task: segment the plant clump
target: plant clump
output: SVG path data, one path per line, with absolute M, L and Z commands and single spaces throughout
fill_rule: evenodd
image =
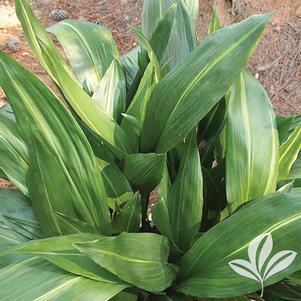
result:
M 17 189 L 0 188 L 0 300 L 116 300 L 182 301 L 227 300 L 243 301 L 258 300 L 299 300 L 301 289 L 301 248 L 298 239 L 301 228 L 301 155 L 301 116 L 275 116 L 267 92 L 246 66 L 272 14 L 256 15 L 228 27 L 220 27 L 216 6 L 211 21 L 208 35 L 199 45 L 194 34 L 199 9 L 197 0 L 144 0 L 141 29 L 131 27 L 140 45 L 121 57 L 110 30 L 103 26 L 80 20 L 64 20 L 49 27 L 46 31 L 35 16 L 26 0 L 15 0 L 16 11 L 30 47 L 62 94 L 64 103 L 45 84 L 6 53 L 0 50 L 0 84 L 9 103 L 0 112 L 0 177 L 13 183 Z M 55 36 L 63 48 L 68 62 L 62 57 L 49 35 Z

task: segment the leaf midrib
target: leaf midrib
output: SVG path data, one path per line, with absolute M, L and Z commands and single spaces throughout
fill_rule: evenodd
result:
M 271 234 L 275 231 L 280 229 L 285 226 L 299 219 L 301 219 L 301 213 L 298 213 L 294 215 L 287 218 L 287 219 L 283 220 L 267 229 L 261 232 L 261 234 L 266 233 L 271 233 Z M 185 274 L 186 276 L 190 274 L 191 274 L 191 272 L 190 271 L 194 269 L 197 261 L 199 260 L 200 256 L 204 254 L 212 245 L 217 242 L 219 237 L 218 237 L 210 243 L 207 247 L 203 249 L 201 253 L 197 256 L 195 258 L 192 262 L 191 267 L 188 271 L 186 269 Z M 212 265 L 207 265 L 207 267 L 211 267 L 223 261 L 224 261 L 228 258 L 248 248 L 249 242 L 248 243 L 226 256 L 217 261 Z M 192 275 L 195 276 L 200 275 L 203 273 L 192 273 Z M 187 277 L 183 280 L 183 281 L 187 281 Z
M 205 66 L 204 67 L 200 72 L 192 81 L 181 95 L 165 124 L 168 124 L 170 120 L 171 120 L 177 109 L 181 104 L 183 101 L 198 82 L 203 79 L 204 76 L 219 62 L 224 58 L 238 46 L 252 34 L 261 26 L 263 22 L 261 22 L 251 30 L 245 35 L 239 39 L 234 43 L 225 51 L 213 61 Z M 158 140 L 159 141 L 161 140 L 162 134 L 165 130 L 163 129 Z
M 165 261 L 158 261 L 141 259 L 126 257 L 116 253 L 110 251 L 104 250 L 96 250 L 94 254 L 88 251 L 89 253 L 89 255 L 95 256 L 95 254 L 98 254 L 102 256 L 109 256 L 117 258 L 124 261 L 143 264 L 148 264 L 152 265 L 153 264 L 158 265 L 162 265 L 169 264 Z

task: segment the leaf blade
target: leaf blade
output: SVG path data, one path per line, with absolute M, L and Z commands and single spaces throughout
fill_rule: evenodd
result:
M 279 153 L 280 156 L 279 161 L 279 173 L 278 180 L 281 180 L 286 178 L 289 174 L 291 168 L 293 164 L 297 158 L 300 150 L 301 150 L 301 125 L 297 126 L 291 134 L 284 143 L 280 146 Z
M 162 236 L 148 233 L 124 233 L 118 236 L 109 238 L 104 238 L 94 242 L 89 243 L 75 244 L 77 249 L 87 255 L 98 264 L 104 267 L 125 281 L 145 290 L 153 292 L 159 292 L 170 286 L 176 275 L 175 267 L 167 263 L 167 259 L 169 251 L 167 239 Z M 144 244 L 138 244 L 143 240 Z
M 121 114 L 125 111 L 126 101 L 126 85 L 125 78 L 122 67 L 118 61 L 113 60 L 103 77 L 98 84 L 94 93 L 92 97 L 105 111 L 110 117 L 114 118 L 115 121 L 120 123 L 121 118 Z
M 90 94 L 95 92 L 99 82 L 109 67 L 114 58 L 118 58 L 119 54 L 114 40 L 110 31 L 104 27 L 92 23 L 76 20 L 65 20 L 47 28 L 47 31 L 52 33 L 56 36 L 63 47 L 67 57 L 82 86 L 86 85 Z
M 18 128 L 22 138 L 28 146 L 32 145 L 32 133 L 37 134 L 40 141 L 40 146 L 44 148 L 46 154 L 53 157 L 52 161 L 62 170 L 72 193 L 72 203 L 79 211 L 82 219 L 91 225 L 97 225 L 100 231 L 107 233 L 110 231 L 108 225 L 110 221 L 109 212 L 105 200 L 106 196 L 103 185 L 101 176 L 99 173 L 93 152 L 84 134 L 71 114 L 64 106 L 60 100 L 49 90 L 47 86 L 31 73 L 25 69 L 5 53 L 0 52 L 0 84 L 5 92 L 9 102 L 12 106 L 17 119 Z M 48 183 L 51 187 L 51 179 L 47 179 Z M 47 161 L 42 163 L 47 165 Z
M 278 137 L 275 116 L 269 99 L 264 89 L 248 70 L 245 69 L 232 87 L 231 94 L 229 101 L 226 152 L 226 183 L 227 199 L 230 212 L 234 211 L 241 205 L 251 200 L 268 194 L 276 191 L 278 160 Z M 264 142 L 260 137 L 265 136 Z
M 199 153 L 196 141 L 196 133 L 193 131 L 187 138 L 185 142 L 181 144 L 177 147 L 179 154 L 179 158 L 180 164 L 177 176 L 170 189 L 166 202 L 170 218 L 169 217 L 174 242 L 182 251 L 186 251 L 189 249 L 191 242 L 199 231 L 203 207 L 203 180 Z
M 78 252 L 73 245 L 75 243 L 87 242 L 99 239 L 101 235 L 86 233 L 79 233 L 81 234 L 67 235 L 31 241 L 15 248 L 14 252 L 36 256 L 43 258 L 47 260 L 56 266 L 68 272 L 94 280 L 108 283 L 125 284 L 125 283 L 106 270 L 95 264 L 86 256 Z
M 96 301 L 100 299 L 105 301 L 110 299 L 128 286 L 122 284 L 122 285 L 99 282 L 77 276 L 64 273 L 53 265 L 42 259 L 31 258 L 27 258 L 15 265 L 11 265 L 1 269 L 0 278 L 1 285 L 0 298 L 6 301 L 13 300 L 20 301 L 24 300 L 49 299 L 56 299 L 66 301 L 71 299 L 76 301 L 87 300 Z M 35 286 L 31 284 L 35 282 Z
M 125 134 L 118 124 L 108 117 L 104 111 L 85 93 L 73 74 L 60 55 L 58 51 L 45 30 L 34 15 L 26 0 L 15 0 L 16 13 L 21 23 L 29 44 L 44 68 L 54 81 L 60 88 L 65 97 L 78 115 L 88 127 L 104 140 L 105 140 L 114 152 L 115 156 L 120 157 L 127 153 L 131 152 L 131 146 Z
M 230 268 L 228 263 L 238 258 L 247 259 L 247 250 L 250 243 L 254 238 L 265 233 L 271 233 L 273 237 L 274 245 L 277 249 L 290 249 L 299 254 L 300 250 L 299 244 L 292 241 L 285 240 L 286 235 L 297 235 L 298 231 L 301 226 L 301 215 L 299 214 L 300 198 L 300 194 L 292 193 L 277 193 L 261 198 L 247 205 L 202 235 L 189 251 L 182 257 L 178 288 L 181 292 L 195 296 L 211 298 L 220 298 L 251 293 L 262 288 L 260 284 L 235 274 Z M 301 261 L 300 256 L 297 256 L 292 264 L 286 269 L 280 273 L 274 275 L 265 281 L 265 285 L 267 286 L 277 282 L 294 272 L 300 269 Z M 233 233 L 238 226 L 243 230 L 238 240 Z M 220 245 L 224 246 L 221 251 Z
M 209 111 L 221 98 L 225 93 L 241 70 L 257 44 L 263 30 L 271 15 L 264 15 L 252 17 L 240 23 L 220 30 L 213 33 L 179 65 L 165 77 L 160 82 L 154 90 L 149 102 L 143 127 L 142 132 L 141 146 L 143 151 L 149 151 L 164 152 L 169 150 L 175 146 Z M 215 84 L 216 80 L 215 76 L 218 72 L 223 79 L 217 88 Z M 229 68 L 223 69 L 223 66 L 228 65 L 231 60 L 231 75 Z M 156 131 L 150 130 L 155 122 L 156 126 Z M 202 106 L 199 105 L 200 100 L 199 95 L 202 95 Z M 245 56 L 237 54 L 241 52 L 244 49 Z M 210 85 L 204 83 L 214 83 L 214 87 Z M 156 112 L 161 111 L 160 117 Z M 238 58 L 234 60 L 233 57 Z
M 28 190 L 26 182 L 26 174 L 28 167 L 28 155 L 27 148 L 25 144 L 17 130 L 16 123 L 8 119 L 1 114 L 0 115 L 0 150 L 1 154 L 0 161 L 0 168 L 4 173 L 7 177 L 9 181 L 13 183 L 16 187 L 26 195 L 28 194 Z

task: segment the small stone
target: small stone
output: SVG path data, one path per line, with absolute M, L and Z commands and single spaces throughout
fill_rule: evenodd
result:
M 13 52 L 17 52 L 19 50 L 21 42 L 19 38 L 16 36 L 14 36 L 10 38 L 7 43 L 7 48 Z
M 61 21 L 69 18 L 69 13 L 67 11 L 59 9 L 55 9 L 51 11 L 50 16 L 51 17 L 55 20 L 57 21 Z
M 106 25 L 102 22 L 98 20 L 97 20 L 92 23 L 99 26 L 104 26 Z

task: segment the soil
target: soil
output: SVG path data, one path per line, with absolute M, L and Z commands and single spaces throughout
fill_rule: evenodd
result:
M 301 114 L 301 0 L 219 0 L 219 8 L 222 25 L 228 25 L 239 21 L 251 15 L 276 10 L 276 14 L 265 31 L 263 38 L 249 64 L 253 72 L 265 87 L 272 101 L 276 114 Z M 35 13 L 44 25 L 48 26 L 56 22 L 50 16 L 52 9 L 63 9 L 67 11 L 71 19 L 82 19 L 93 22 L 98 21 L 110 28 L 116 40 L 121 53 L 124 53 L 136 46 L 136 41 L 128 25 L 140 26 L 140 17 L 142 6 L 142 0 L 87 0 L 83 1 L 77 0 L 30 0 Z M 14 11 L 13 0 L 0 0 L 0 48 L 4 48 L 8 52 L 26 67 L 31 70 L 51 87 L 55 89 L 53 84 L 32 53 L 28 46 L 20 25 Z M 214 0 L 201 0 L 197 28 L 197 35 L 200 42 L 206 37 Z M 20 47 L 14 51 L 4 47 L 6 43 L 14 37 L 20 38 Z M 0 90 L 0 106 L 5 103 L 5 94 Z M 10 186 L 10 183 L 0 181 L 0 185 Z

